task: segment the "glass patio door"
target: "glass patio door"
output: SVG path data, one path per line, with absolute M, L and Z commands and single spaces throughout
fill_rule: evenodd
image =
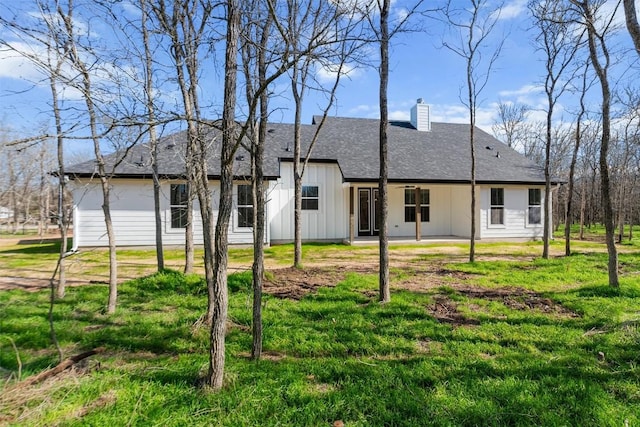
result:
M 358 188 L 358 236 L 373 236 L 379 234 L 379 221 L 378 217 L 379 207 L 379 190 L 376 188 Z

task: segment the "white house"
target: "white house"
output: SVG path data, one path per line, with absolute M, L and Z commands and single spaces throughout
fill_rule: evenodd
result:
M 428 105 L 419 102 L 412 110 L 411 122 L 392 121 L 389 126 L 389 202 L 388 229 L 390 237 L 417 240 L 445 237 L 469 238 L 471 198 L 469 124 L 430 123 Z M 378 120 L 334 117 L 327 119 L 312 153 L 303 180 L 303 239 L 309 241 L 341 241 L 352 242 L 378 234 L 377 208 L 379 167 Z M 476 238 L 541 238 L 543 233 L 544 174 L 541 168 L 480 129 L 475 128 L 477 201 L 476 220 Z M 155 245 L 155 222 L 149 148 L 143 144 L 133 148 L 115 168 L 111 181 L 111 209 L 117 245 Z M 267 182 L 267 243 L 290 242 L 294 238 L 293 134 L 293 124 L 271 124 L 268 129 L 264 171 Z M 162 182 L 161 200 L 163 243 L 171 245 L 183 243 L 186 212 L 184 170 L 185 134 L 181 132 L 161 139 L 158 164 Z M 107 240 L 102 210 L 102 196 L 93 161 L 66 168 L 73 183 L 75 245 L 80 246 L 106 246 Z M 229 243 L 250 243 L 252 239 L 250 224 L 253 209 L 249 181 L 249 154 L 239 150 L 234 163 L 234 208 L 229 230 Z M 213 129 L 209 135 L 211 146 L 208 167 L 215 211 L 219 193 L 219 133 Z M 317 128 L 318 118 L 312 124 L 302 126 L 303 154 Z M 194 207 L 194 226 L 196 241 L 201 235 L 198 203 Z M 118 157 L 117 153 L 106 158 L 111 166 Z

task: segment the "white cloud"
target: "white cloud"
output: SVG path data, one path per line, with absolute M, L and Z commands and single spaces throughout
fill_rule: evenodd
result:
M 347 112 L 346 117 L 358 117 L 371 118 L 378 119 L 380 115 L 379 114 L 379 106 L 376 102 L 375 104 L 360 104 L 355 107 L 350 108 Z
M 399 120 L 406 121 L 410 120 L 410 115 L 408 110 L 395 110 L 393 111 L 389 111 L 388 116 L 390 120 Z
M 540 93 L 541 87 L 534 85 L 526 85 L 514 90 L 503 90 L 498 93 L 500 97 L 512 97 Z
M 525 13 L 526 9 L 527 0 L 513 0 L 506 3 L 500 8 L 500 19 L 513 19 L 518 17 Z
M 340 71 L 340 64 L 329 64 L 327 65 L 321 65 L 316 72 L 316 76 L 319 81 L 323 83 L 330 83 L 334 82 L 339 72 L 341 75 L 341 79 L 345 77 L 352 79 L 356 78 L 361 75 L 361 72 L 356 66 L 348 64 L 343 64 Z
M 3 47 L 0 51 L 0 77 L 15 79 L 26 80 L 31 82 L 35 82 L 42 79 L 43 75 L 36 65 L 19 52 L 23 52 L 27 55 L 36 58 L 46 58 L 46 52 L 42 49 L 38 49 L 31 45 L 20 42 L 8 42 L 9 47 Z

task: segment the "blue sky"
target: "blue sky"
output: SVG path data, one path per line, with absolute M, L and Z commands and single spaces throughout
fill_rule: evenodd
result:
M 389 90 L 388 94 L 390 119 L 408 120 L 410 107 L 421 97 L 431 106 L 432 121 L 466 122 L 469 114 L 460 99 L 465 80 L 464 60 L 442 46 L 442 40 L 451 36 L 446 25 L 436 19 L 425 19 L 420 23 L 426 31 L 401 34 L 394 40 L 391 52 Z M 488 83 L 481 96 L 478 112 L 478 125 L 489 132 L 496 119 L 496 106 L 499 101 L 525 103 L 535 109 L 530 116 L 531 120 L 542 118 L 545 105 L 541 85 L 544 74 L 544 65 L 532 42 L 534 37 L 525 0 L 508 0 L 503 3 L 499 21 L 494 31 L 495 37 L 507 36 L 502 52 L 490 75 Z M 5 51 L 0 53 L 0 124 L 5 128 L 9 127 L 18 135 L 25 136 L 51 124 L 48 104 L 50 94 L 38 71 L 27 61 Z M 330 114 L 342 116 L 374 118 L 378 117 L 378 75 L 375 69 L 360 67 L 353 70 L 342 82 L 335 105 Z M 613 74 L 616 84 L 638 81 L 638 65 L 620 10 L 615 19 L 622 26 L 613 45 L 617 60 Z M 202 97 L 214 104 L 208 113 L 215 116 L 221 101 L 221 71 L 206 72 L 202 81 Z M 277 96 L 271 104 L 275 110 L 270 117 L 274 121 L 292 122 L 293 118 L 293 106 L 287 94 L 287 85 L 282 82 L 273 89 Z M 312 115 L 321 113 L 325 100 L 309 97 L 305 104 L 303 121 L 310 124 Z M 570 120 L 570 112 L 577 102 L 575 95 L 568 94 L 560 100 L 557 119 Z M 89 31 L 99 40 L 108 41 L 111 36 L 108 23 L 93 19 Z M 168 103 L 177 102 L 176 92 L 166 91 L 162 95 Z M 404 0 L 396 0 L 393 11 L 396 16 L 403 13 Z M 13 43 L 20 43 L 4 29 L 0 29 L 0 37 Z M 63 95 L 70 105 L 78 98 L 78 94 L 68 91 Z M 608 0 L 606 7 L 610 14 L 617 1 Z M 595 91 L 592 98 L 592 108 L 597 109 L 598 97 Z M 22 4 L 22 13 L 29 14 L 29 1 Z M 5 6 L 0 6 L 0 14 L 8 13 Z M 126 7 L 117 13 L 132 13 Z M 455 4 L 465 5 L 464 0 L 454 0 Z M 433 0 L 429 5 L 443 3 Z

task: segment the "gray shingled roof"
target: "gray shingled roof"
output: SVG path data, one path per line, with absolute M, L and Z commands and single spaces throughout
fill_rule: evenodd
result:
M 408 122 L 392 121 L 388 129 L 389 151 L 389 182 L 452 183 L 467 183 L 470 179 L 469 125 L 432 122 L 430 132 L 418 132 Z M 378 146 L 379 120 L 372 119 L 328 117 L 311 156 L 311 161 L 325 161 L 338 163 L 345 182 L 377 181 L 379 177 L 379 151 Z M 476 182 L 544 184 L 544 176 L 542 168 L 480 129 L 475 128 L 477 165 Z M 293 157 L 293 124 L 270 124 L 266 143 L 264 173 L 270 180 L 279 177 L 279 161 L 290 161 Z M 159 171 L 162 176 L 177 177 L 184 175 L 184 152 L 186 132 L 180 132 L 160 139 Z M 127 177 L 142 177 L 151 175 L 149 149 L 145 143 L 132 148 L 126 158 L 115 170 L 117 176 Z M 208 137 L 211 142 L 208 170 L 212 179 L 219 176 L 220 137 L 218 131 L 212 130 Z M 235 162 L 234 173 L 239 177 L 249 175 L 249 155 L 241 149 L 236 156 L 245 158 Z M 66 168 L 69 175 L 86 176 L 94 173 L 94 162 L 86 162 Z M 320 120 L 316 117 L 313 124 L 302 126 L 303 153 L 311 140 Z M 105 158 L 110 166 L 117 157 L 117 152 Z

